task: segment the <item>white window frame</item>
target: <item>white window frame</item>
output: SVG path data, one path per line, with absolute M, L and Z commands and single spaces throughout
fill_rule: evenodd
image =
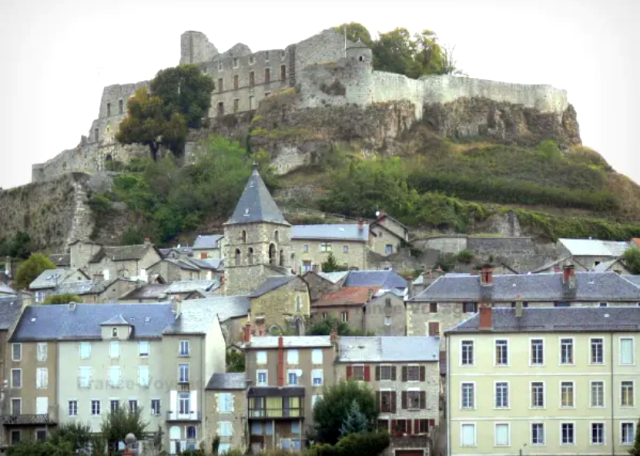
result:
M 560 380 L 559 383 L 559 390 L 558 388 L 559 396 L 559 408 L 562 409 L 575 409 L 576 407 L 576 396 L 577 398 L 576 389 L 576 382 L 573 380 Z M 563 406 L 562 403 L 562 384 L 565 383 L 570 383 L 572 386 L 572 406 Z
M 603 421 L 591 421 L 593 422 L 589 422 L 589 429 L 588 427 L 589 435 L 589 444 L 595 446 L 603 446 L 607 444 L 606 433 L 606 423 Z M 593 442 L 593 425 L 595 424 L 601 424 L 602 426 L 602 441 L 601 443 L 597 443 Z
M 186 384 L 190 382 L 190 369 L 189 364 L 179 364 L 178 367 L 178 382 Z M 182 372 L 183 374 L 183 369 L 186 373 L 187 374 L 183 377 Z M 187 367 L 184 370 L 183 367 Z
M 312 357 L 311 357 L 313 366 L 314 365 L 322 365 L 323 363 L 323 350 L 321 349 L 313 349 L 312 352 Z
M 36 369 L 36 389 L 47 389 L 48 387 L 48 368 L 43 368 L 39 367 L 37 368 Z M 44 372 L 44 380 L 40 380 L 41 378 L 42 372 Z
M 22 369 L 20 368 L 12 368 L 10 373 L 11 377 L 11 388 L 14 389 L 21 389 L 23 386 L 23 380 Z M 15 386 L 13 372 L 19 372 L 20 384 L 19 386 Z
M 42 362 L 43 362 L 47 361 L 48 357 L 48 344 L 49 343 L 46 342 L 42 343 L 37 343 L 36 352 L 37 350 L 37 361 Z
M 622 366 L 634 366 L 636 363 L 636 356 L 635 337 L 629 336 L 620 336 L 618 339 L 618 349 L 619 353 L 618 360 L 618 364 Z M 633 359 L 631 363 L 622 363 L 622 341 L 626 339 L 630 339 L 632 344 L 631 354 Z
M 574 366 L 576 359 L 576 352 L 575 337 L 562 337 L 562 336 L 558 338 L 558 366 Z M 572 356 L 571 363 L 562 363 L 562 340 L 571 340 L 571 352 Z
M 606 365 L 606 358 L 605 354 L 606 352 L 605 341 L 604 337 L 590 337 L 589 339 L 588 362 L 589 365 L 593 365 L 600 366 Z M 592 359 L 592 342 L 595 340 L 601 340 L 602 342 L 602 362 L 600 363 L 594 363 Z M 574 355 L 575 357 L 575 352 Z
M 619 382 L 619 386 L 618 390 L 619 394 L 619 402 L 618 402 L 621 408 L 635 408 L 636 406 L 636 381 L 634 380 L 620 380 Z M 633 405 L 622 405 L 622 383 L 625 382 L 631 382 L 632 384 L 632 393 Z
M 463 447 L 476 447 L 477 445 L 477 426 L 475 422 L 461 422 L 460 425 L 460 446 Z M 473 440 L 473 444 L 469 445 L 465 445 L 463 441 L 463 437 L 464 435 L 463 430 L 464 426 L 473 426 L 473 433 L 474 437 Z
M 493 363 L 495 367 L 509 367 L 510 363 L 510 356 L 509 343 L 508 339 L 504 338 L 495 338 L 494 341 L 493 359 Z M 497 352 L 498 342 L 506 342 L 506 363 L 502 364 L 498 364 Z
M 288 349 L 287 352 L 287 364 L 292 365 L 299 365 L 299 350 L 297 349 Z
M 460 383 L 460 399 L 459 410 L 475 410 L 477 405 L 476 388 L 476 381 L 464 381 Z M 473 401 L 472 407 L 464 407 L 464 385 L 468 385 L 468 384 L 472 385 Z
M 9 403 L 9 413 L 12 415 L 22 415 L 23 413 L 23 401 L 21 397 L 11 397 Z M 19 406 L 20 410 L 19 411 L 20 413 L 15 414 L 13 405 L 14 401 L 18 401 L 20 405 Z
M 495 380 L 494 383 L 494 392 L 493 405 L 493 409 L 506 410 L 510 409 L 511 402 L 510 399 L 510 382 L 505 380 Z M 497 386 L 499 384 L 506 384 L 507 390 L 507 396 L 506 400 L 507 402 L 507 406 L 497 406 L 497 399 L 498 395 Z
M 529 427 L 530 433 L 530 441 L 532 446 L 539 447 L 546 446 L 546 441 L 547 439 L 545 422 L 541 421 L 537 421 L 535 422 L 531 422 Z M 542 443 L 534 443 L 533 438 L 533 426 L 535 425 L 541 425 L 542 427 L 543 439 Z
M 67 416 L 73 417 L 78 416 L 78 400 L 74 398 L 75 399 L 68 399 L 67 404 Z M 72 410 L 71 403 L 74 403 L 74 407 L 73 411 L 76 413 L 71 413 Z
M 534 410 L 542 410 L 546 409 L 547 402 L 546 393 L 546 382 L 537 380 L 535 381 L 529 381 L 529 409 Z M 538 406 L 534 406 L 532 401 L 533 395 L 532 396 L 533 383 L 540 383 L 542 386 L 543 407 Z
M 380 372 L 380 380 L 378 381 L 392 381 L 393 375 L 393 368 L 394 366 L 390 364 L 382 364 L 379 366 Z M 388 368 L 389 370 L 389 378 L 383 378 L 382 372 L 383 372 L 382 368 Z
M 79 347 L 79 355 L 80 359 L 89 359 L 91 356 L 91 351 L 92 347 L 90 342 L 80 342 Z M 83 356 L 83 348 L 86 348 L 88 352 L 86 356 Z
M 312 375 L 312 386 L 318 387 L 319 386 L 323 386 L 324 384 L 324 379 L 323 370 L 321 369 L 314 369 L 311 371 Z M 320 383 L 316 384 L 315 381 L 318 377 L 320 379 Z
M 577 432 L 576 423 L 573 421 L 563 421 L 559 422 L 559 444 L 561 447 L 568 446 L 573 446 L 577 445 Z M 563 424 L 571 424 L 573 427 L 573 442 L 571 443 L 563 443 L 563 441 L 562 428 Z
M 603 380 L 589 380 L 589 408 L 596 408 L 600 409 L 602 408 L 606 408 L 606 382 Z M 593 383 L 602 383 L 602 405 L 598 405 L 594 406 L 593 403 Z
M 180 340 L 179 343 L 178 352 L 180 357 L 189 357 L 190 355 L 190 341 L 188 340 Z M 185 346 L 187 350 L 186 351 L 186 355 L 183 351 L 183 346 Z
M 162 402 L 160 398 L 151 398 L 150 403 L 150 412 L 152 416 L 160 416 L 161 414 L 162 406 Z M 158 405 L 158 413 L 156 413 L 153 406 L 154 405 L 154 401 L 157 401 Z
M 507 447 L 511 446 L 510 429 L 510 423 L 508 422 L 495 422 L 494 425 L 494 446 L 499 447 Z M 507 443 L 505 444 L 498 444 L 497 439 L 497 428 L 500 424 L 500 426 L 506 425 L 507 427 Z
M 218 413 L 230 413 L 234 411 L 233 400 L 233 394 L 228 392 L 223 393 L 218 393 Z
M 543 337 L 533 337 L 529 339 L 529 367 L 543 367 L 546 365 L 545 340 Z M 533 340 L 537 341 L 538 340 L 542 341 L 542 363 L 533 363 Z
M 12 343 L 11 346 L 11 358 L 13 362 L 20 362 L 22 359 L 22 352 L 23 352 L 21 343 Z M 15 349 L 19 347 L 19 358 L 17 358 L 13 355 L 15 355 Z
M 267 351 L 261 350 L 263 351 L 257 351 L 256 354 L 256 363 L 259 365 L 266 365 L 267 363 L 268 358 Z
M 291 386 L 299 386 L 299 376 L 297 370 L 298 369 L 288 369 L 287 372 L 287 384 Z M 292 375 L 294 375 L 296 380 L 296 383 L 291 383 L 290 380 Z
M 149 357 L 150 353 L 150 342 L 148 341 L 139 341 L 138 344 L 139 357 L 145 358 Z M 146 353 L 144 353 L 143 349 L 142 349 L 145 345 L 146 347 Z
M 101 403 L 100 399 L 91 399 L 90 402 L 90 416 L 100 416 L 102 411 Z M 97 404 L 98 413 L 94 413 L 94 403 L 98 403 Z
M 268 384 L 268 370 L 266 369 L 257 369 L 256 372 L 256 386 L 267 386 Z M 265 381 L 263 382 L 259 382 L 260 374 L 264 374 L 265 376 Z
M 636 425 L 637 422 L 633 421 L 621 421 L 619 431 L 620 429 L 619 441 L 620 439 L 620 445 L 625 446 L 633 446 L 635 437 Z M 623 430 L 625 424 L 627 424 L 631 425 L 630 440 L 629 442 L 625 442 L 623 439 L 624 435 Z
M 118 341 L 111 341 L 109 347 L 109 353 L 110 359 L 119 359 L 120 357 L 120 342 Z
M 460 341 L 460 348 L 459 366 L 462 367 L 475 367 L 476 362 L 475 343 L 475 339 L 465 339 Z M 472 363 L 468 364 L 463 363 L 463 343 L 466 342 L 471 342 L 472 356 Z

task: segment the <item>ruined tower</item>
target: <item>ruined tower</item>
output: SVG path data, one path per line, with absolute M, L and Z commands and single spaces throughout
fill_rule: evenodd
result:
M 256 289 L 269 277 L 290 274 L 292 249 L 291 244 L 291 225 L 286 221 L 257 170 L 255 164 L 252 174 L 248 181 L 232 216 L 224 225 L 224 237 L 223 246 L 225 262 L 225 281 L 223 291 L 225 295 L 249 294 Z

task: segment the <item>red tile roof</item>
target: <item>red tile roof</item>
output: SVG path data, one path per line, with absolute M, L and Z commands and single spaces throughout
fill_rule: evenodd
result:
M 319 300 L 312 304 L 312 307 L 322 307 L 348 305 L 362 305 L 369 301 L 371 297 L 381 288 L 379 287 L 345 287 L 335 292 L 329 293 L 321 297 Z
M 640 238 L 632 238 L 632 242 L 634 242 L 639 248 L 640 246 Z

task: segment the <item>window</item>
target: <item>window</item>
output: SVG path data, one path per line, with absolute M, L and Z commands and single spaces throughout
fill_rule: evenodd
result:
M 286 80 L 286 65 L 281 65 L 280 70 L 280 78 L 282 81 Z
M 626 407 L 634 407 L 634 381 L 621 381 L 621 406 Z
M 110 366 L 109 371 L 109 380 L 110 386 L 114 387 L 118 387 L 120 386 L 121 378 L 121 367 L 119 366 Z
M 573 423 L 561 423 L 561 444 L 564 445 L 571 444 L 575 444 L 574 425 Z
M 36 388 L 39 389 L 46 389 L 48 386 L 48 368 L 37 368 L 36 371 Z
M 545 445 L 545 440 L 544 423 L 531 423 L 531 441 L 532 445 Z
M 395 408 L 394 404 L 396 396 L 396 391 L 380 391 L 380 412 L 387 413 L 395 413 Z
M 316 369 L 312 370 L 312 384 L 315 386 L 319 386 L 323 385 L 323 371 L 320 369 Z
M 292 365 L 296 365 L 299 364 L 299 354 L 298 350 L 287 350 L 287 363 Z
M 234 99 L 233 103 L 233 107 L 234 113 L 237 113 L 239 110 L 239 99 Z
M 238 58 L 233 58 L 233 67 L 236 68 L 238 67 Z
M 321 349 L 313 349 L 312 352 L 312 364 L 316 364 L 316 365 L 324 363 L 323 362 L 323 353 Z
M 95 141 L 98 141 L 99 139 L 99 130 L 100 129 L 96 128 L 94 130 L 94 135 Z
M 352 378 L 355 380 L 360 381 L 364 380 L 364 366 L 352 366 Z
M 268 62 L 269 60 L 269 51 L 265 51 L 265 61 Z
M 179 383 L 188 383 L 189 381 L 189 365 L 185 364 L 180 364 L 179 367 Z
M 294 371 L 288 371 L 288 384 L 291 385 L 297 385 L 298 383 L 298 376 L 296 372 Z
M 22 370 L 20 369 L 12 369 L 11 372 L 11 388 L 21 388 L 22 386 Z
M 463 312 L 466 313 L 476 313 L 477 311 L 477 304 L 473 302 L 467 302 L 463 303 Z
M 574 407 L 574 382 L 561 382 L 560 388 L 561 392 L 561 407 Z
M 435 337 L 439 336 L 439 322 L 428 322 L 428 335 L 431 336 Z
M 309 251 L 309 247 L 308 244 L 304 244 L 302 247 L 302 252 L 306 252 L 305 253 Z
M 69 401 L 68 402 L 68 412 L 69 416 L 77 416 L 77 401 L 75 400 L 71 400 Z
M 344 245 L 343 248 L 343 253 L 349 253 L 349 247 L 348 245 Z
M 476 431 L 475 424 L 463 423 L 461 426 L 461 446 L 476 446 Z
M 119 114 L 123 114 L 124 112 L 124 105 L 123 100 L 119 100 Z
M 348 322 L 349 320 L 349 313 L 348 311 L 345 311 L 341 312 L 341 321 L 344 322 Z
M 187 429 L 187 439 L 188 439 L 192 440 L 197 438 L 196 426 L 188 426 Z
M 497 340 L 495 343 L 495 361 L 496 365 L 508 365 L 508 340 Z
M 570 303 L 568 302 L 555 302 L 554 305 L 554 307 L 564 308 L 566 307 L 570 307 Z
M 110 343 L 110 358 L 114 359 L 115 358 L 119 358 L 120 356 L 120 343 L 116 341 Z
M 628 364 L 626 365 L 634 364 L 634 358 L 633 354 L 634 344 L 634 340 L 631 338 L 620 338 L 620 364 Z
M 432 313 L 437 313 L 438 309 L 438 305 L 436 302 L 433 302 L 429 303 L 429 312 Z
M 111 114 L 111 103 L 107 103 L 107 116 L 110 116 Z
M 185 414 L 189 414 L 190 412 L 190 394 L 188 393 L 179 393 L 179 398 L 178 396 L 179 404 L 179 414 L 183 415 Z
M 544 343 L 543 339 L 531 339 L 531 365 L 544 365 Z
M 22 345 L 19 343 L 15 343 L 13 344 L 12 345 L 12 361 L 21 361 L 22 357 Z
M 138 367 L 139 384 L 143 387 L 148 387 L 149 385 L 149 366 L 147 365 L 142 365 Z
M 218 92 L 222 92 L 223 90 L 223 78 L 219 78 L 218 81 Z
M 380 376 L 380 380 L 392 380 L 392 366 L 380 366 L 379 368 Z
M 251 110 L 255 110 L 255 97 L 253 96 L 249 96 L 249 109 Z
M 81 342 L 80 345 L 80 358 L 83 359 L 87 359 L 90 357 L 91 353 L 91 344 L 88 342 Z
M 473 345 L 473 341 L 461 341 L 461 365 L 473 365 L 474 363 Z
M 114 328 L 116 327 L 112 328 L 112 337 L 116 338 L 117 336 L 118 338 L 118 328 Z
M 407 381 L 420 381 L 420 367 L 418 366 L 407 366 Z
M 604 444 L 604 423 L 591 423 L 591 444 L 597 445 L 598 444 Z
M 263 365 L 267 364 L 267 352 L 265 351 L 258 351 L 256 354 L 257 365 L 258 364 Z
M 332 250 L 332 244 L 330 243 L 321 243 L 320 246 L 320 251 L 323 252 L 331 252 Z
M 180 341 L 179 350 L 179 355 L 182 356 L 189 356 L 190 352 L 190 345 L 189 341 L 185 340 L 181 340 L 183 341 Z
M 385 317 L 385 321 L 384 322 L 385 326 L 390 326 L 392 323 L 392 318 L 390 317 Z
M 462 402 L 461 409 L 474 409 L 474 383 L 462 383 Z
M 14 446 L 19 444 L 21 440 L 21 431 L 19 430 L 12 430 L 11 433 L 11 444 L 14 445 Z
M 497 382 L 495 385 L 495 408 L 509 408 L 509 386 L 507 382 Z
M 218 393 L 218 402 L 219 412 L 233 412 L 233 397 L 231 393 Z
M 238 75 L 234 75 L 233 80 L 233 89 L 236 90 L 238 89 L 239 81 L 239 77 Z
M 531 408 L 544 408 L 544 382 L 531 382 Z
M 386 244 L 385 247 L 385 254 L 388 255 L 392 254 L 393 252 L 393 246 L 390 244 Z
M 420 409 L 421 403 L 420 405 L 421 393 L 422 392 L 418 391 L 411 390 L 407 392 L 407 409 L 411 410 L 414 409 Z
M 590 407 L 604 407 L 604 382 L 600 381 L 592 381 L 590 387 L 591 385 L 590 398 Z
M 149 355 L 149 350 L 150 346 L 148 341 L 140 341 L 138 344 L 139 352 L 139 356 L 142 357 L 148 357 Z
M 622 422 L 621 425 L 621 443 L 624 445 L 632 445 L 634 441 L 635 427 L 635 423 L 631 422 Z
M 161 412 L 161 410 L 160 399 L 152 399 L 151 402 L 151 414 L 154 416 L 159 416 Z
M 11 414 L 14 415 L 21 415 L 22 410 L 21 407 L 22 403 L 22 399 L 20 398 L 12 398 L 11 401 Z
M 602 338 L 594 338 L 596 339 L 591 339 L 590 361 L 591 364 L 603 364 L 604 360 L 604 356 L 603 355 L 604 349 L 603 345 L 604 343 Z
M 268 379 L 267 374 L 267 370 L 265 369 L 263 370 L 258 370 L 257 373 L 257 385 L 260 386 L 266 386 L 267 384 Z
M 101 404 L 99 400 L 92 400 L 91 403 L 91 415 L 100 415 L 101 411 Z
M 133 399 L 132 399 L 128 401 L 129 407 L 129 412 L 132 413 L 136 412 L 137 410 L 137 400 Z
M 495 423 L 495 446 L 509 446 L 510 437 L 509 434 L 509 424 L 505 423 Z
M 46 429 L 40 429 L 36 430 L 36 441 L 41 442 L 45 442 L 47 438 L 47 433 Z
M 561 351 L 560 355 L 562 359 L 560 360 L 561 364 L 573 364 L 573 339 L 561 339 L 560 341 Z
M 264 73 L 264 81 L 265 83 L 269 83 L 270 81 L 270 68 L 265 68 Z
M 110 411 L 112 412 L 117 411 L 120 405 L 119 402 L 120 401 L 116 399 L 112 399 L 111 401 L 110 399 Z
M 608 303 L 606 302 L 600 302 L 599 305 L 599 307 L 608 307 Z
M 48 357 L 48 344 L 46 343 L 38 343 L 37 346 L 37 361 L 47 361 Z

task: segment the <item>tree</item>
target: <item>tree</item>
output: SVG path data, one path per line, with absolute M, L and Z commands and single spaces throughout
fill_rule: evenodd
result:
M 626 250 L 623 255 L 623 259 L 624 263 L 631 273 L 635 275 L 640 275 L 640 248 L 633 247 Z
M 539 155 L 549 160 L 553 160 L 558 159 L 564 157 L 561 151 L 553 140 L 545 140 L 540 143 L 538 147 L 538 151 Z
M 84 302 L 82 297 L 72 294 L 62 294 L 58 295 L 51 295 L 46 298 L 43 303 L 46 304 L 67 304 L 72 302 L 76 303 L 80 303 Z
M 353 400 L 349 411 L 340 429 L 340 433 L 341 437 L 354 433 L 363 433 L 368 431 L 369 429 L 366 416 L 361 411 L 357 401 Z
M 341 321 L 329 314 L 327 317 L 314 323 L 308 330 L 308 335 L 330 335 L 331 331 L 335 330 L 336 334 L 348 336 L 364 336 L 366 335 L 371 336 L 376 335 L 371 331 L 364 332 L 361 330 L 353 330 L 348 323 Z
M 236 372 L 238 373 L 245 372 L 245 356 L 243 352 L 232 350 L 228 350 L 226 358 L 226 372 Z
M 637 425 L 636 426 L 636 430 L 633 448 L 629 450 L 629 454 L 633 456 L 640 456 L 640 420 L 639 420 Z
M 355 22 L 352 22 L 347 24 L 347 23 L 334 27 L 334 30 L 341 34 L 344 33 L 344 28 L 346 25 L 346 34 L 348 40 L 355 43 L 359 40 L 366 45 L 370 47 L 374 44 L 370 33 L 366 27 L 359 23 Z
M 138 407 L 132 410 L 122 406 L 111 411 L 103 420 L 101 427 L 102 434 L 109 445 L 121 443 L 125 444 L 125 438 L 127 434 L 132 433 L 139 439 L 143 436 L 148 423 L 145 423 L 142 419 L 143 407 Z
M 75 422 L 71 422 L 67 423 L 61 424 L 52 431 L 49 441 L 56 446 L 60 446 L 65 443 L 69 443 L 74 453 L 78 452 L 82 452 L 87 450 L 91 441 L 91 430 L 90 426 Z
M 322 398 L 317 401 L 314 407 L 313 412 L 318 441 L 330 444 L 335 444 L 341 436 L 341 429 L 352 407 L 353 401 L 357 402 L 360 412 L 364 415 L 368 432 L 375 429 L 378 415 L 375 397 L 373 391 L 366 385 L 351 381 L 341 381 L 329 386 L 325 386 Z
M 322 270 L 324 272 L 332 272 L 343 271 L 347 270 L 347 268 L 342 266 L 339 266 L 335 257 L 332 252 L 330 252 L 326 260 L 326 261 L 321 264 Z
M 29 258 L 21 264 L 17 271 L 16 278 L 17 287 L 23 289 L 28 287 L 43 271 L 56 268 L 55 264 L 42 254 L 38 253 L 33 253 Z
M 62 442 L 58 444 L 54 444 L 49 441 L 45 442 L 33 441 L 23 441 L 17 445 L 9 447 L 8 452 L 8 456 L 73 456 L 75 453 L 70 442 Z

